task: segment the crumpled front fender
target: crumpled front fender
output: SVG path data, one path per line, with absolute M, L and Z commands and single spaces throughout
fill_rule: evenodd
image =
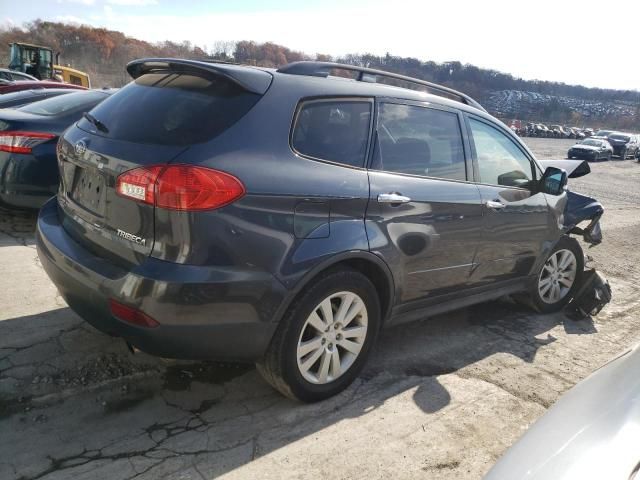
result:
M 569 191 L 567 191 L 567 201 L 564 213 L 564 228 L 566 233 L 578 235 L 582 235 L 585 242 L 594 245 L 601 243 L 602 239 L 602 234 L 599 222 L 600 218 L 604 212 L 602 204 L 593 198 L 588 196 Z M 589 224 L 583 228 L 578 227 L 579 223 L 590 220 Z
M 586 243 L 593 245 L 601 244 L 602 238 L 602 234 L 599 221 L 604 211 L 602 204 L 593 198 L 567 190 L 567 197 L 562 217 L 563 231 L 569 234 L 581 235 Z M 543 160 L 539 162 L 544 169 L 551 166 L 565 170 L 567 174 L 568 178 L 578 178 L 589 174 L 591 170 L 588 162 L 579 160 Z M 585 228 L 577 227 L 579 223 L 590 220 L 589 224 Z

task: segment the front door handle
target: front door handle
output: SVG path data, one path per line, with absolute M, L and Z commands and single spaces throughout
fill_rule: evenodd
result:
M 379 194 L 377 198 L 378 203 L 397 204 L 402 204 L 411 202 L 411 198 L 403 195 L 399 193 L 387 193 Z
M 498 201 L 493 201 L 489 200 L 485 202 L 485 205 L 489 208 L 496 210 L 498 210 L 502 209 L 506 207 L 506 205 Z

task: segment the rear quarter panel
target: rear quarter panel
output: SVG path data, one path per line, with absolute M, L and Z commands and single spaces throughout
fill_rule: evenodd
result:
M 305 95 L 304 86 L 282 74 L 253 109 L 232 127 L 210 142 L 192 146 L 173 162 L 196 164 L 231 173 L 245 185 L 246 196 L 230 205 L 214 211 L 189 213 L 156 209 L 155 243 L 152 256 L 169 261 L 192 264 L 255 266 L 272 274 L 291 289 L 305 273 L 331 255 L 350 250 L 369 250 L 364 225 L 364 214 L 368 200 L 369 186 L 366 170 L 303 158 L 292 151 L 289 144 L 289 134 L 298 100 Z

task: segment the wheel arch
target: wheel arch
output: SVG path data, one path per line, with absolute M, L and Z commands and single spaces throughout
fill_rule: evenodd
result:
M 389 316 L 396 296 L 394 279 L 389 267 L 381 258 L 374 254 L 366 251 L 357 250 L 342 253 L 327 259 L 310 269 L 289 293 L 274 315 L 274 322 L 279 322 L 293 301 L 312 281 L 330 270 L 343 267 L 352 269 L 365 275 L 374 284 L 380 301 L 381 309 L 381 321 L 383 325 Z
M 562 241 L 566 241 L 573 242 L 577 246 L 582 258 L 583 265 L 585 258 L 584 251 L 580 242 L 569 234 L 569 232 L 564 232 L 554 241 L 545 242 L 543 249 L 543 254 L 540 255 L 529 274 L 529 276 L 532 282 L 537 281 L 537 275 L 551 253 L 558 245 Z

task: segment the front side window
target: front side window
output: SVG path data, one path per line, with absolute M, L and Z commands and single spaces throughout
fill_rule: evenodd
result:
M 355 167 L 363 167 L 369 135 L 372 105 L 371 101 L 347 100 L 332 100 L 328 101 L 311 101 L 303 104 L 297 116 L 292 135 L 292 146 L 295 151 L 303 155 L 323 160 L 331 161 Z
M 480 183 L 516 187 L 527 187 L 533 178 L 533 172 L 531 162 L 515 143 L 503 133 L 497 129 L 481 121 L 470 119 L 471 131 L 475 147 L 480 179 Z
M 380 108 L 378 123 L 378 142 L 372 168 L 385 171 L 455 180 L 466 180 L 466 173 L 463 143 L 458 115 L 451 112 L 416 106 L 397 104 L 383 103 Z

